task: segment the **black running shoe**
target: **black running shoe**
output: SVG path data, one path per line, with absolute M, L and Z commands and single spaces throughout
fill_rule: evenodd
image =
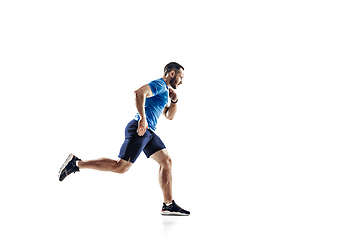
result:
M 164 202 L 163 205 L 161 213 L 163 215 L 183 216 L 187 216 L 190 215 L 190 212 L 183 209 L 176 204 L 174 200 L 173 200 L 171 204 L 168 207 Z
M 62 166 L 59 172 L 59 181 L 63 181 L 65 177 L 71 174 L 76 172 L 80 170 L 79 169 L 76 165 L 76 161 L 81 161 L 81 159 L 77 158 L 75 155 L 71 154 L 70 154 L 63 165 Z

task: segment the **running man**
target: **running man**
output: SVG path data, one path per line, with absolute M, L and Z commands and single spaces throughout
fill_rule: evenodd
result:
M 71 153 L 59 171 L 59 181 L 63 181 L 69 174 L 85 169 L 93 169 L 103 171 L 109 171 L 122 174 L 128 171 L 135 162 L 142 150 L 148 158 L 151 158 L 160 164 L 159 177 L 160 185 L 163 193 L 164 201 L 161 213 L 164 215 L 183 215 L 187 216 L 191 213 L 183 209 L 176 204 L 172 196 L 172 162 L 169 154 L 163 142 L 155 133 L 158 118 L 163 113 L 167 119 L 172 120 L 177 112 L 177 105 L 178 99 L 175 90 L 182 82 L 184 75 L 184 68 L 179 64 L 175 62 L 171 62 L 164 67 L 164 76 L 161 78 L 141 87 L 135 91 L 135 102 L 138 113 L 136 114 L 134 119 L 129 122 L 125 130 L 125 140 L 120 149 L 118 160 L 103 158 L 93 160 L 83 161 Z M 170 106 L 168 103 L 169 97 L 171 101 Z

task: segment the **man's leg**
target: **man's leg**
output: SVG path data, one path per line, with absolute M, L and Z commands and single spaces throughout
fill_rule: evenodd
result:
M 103 171 L 109 171 L 117 173 L 124 173 L 128 171 L 132 165 L 133 163 L 130 162 L 122 159 L 114 160 L 107 158 L 100 158 L 100 159 L 85 161 L 79 161 L 78 164 L 79 169 L 91 169 Z
M 151 155 L 150 157 L 159 163 L 160 167 L 159 172 L 159 182 L 163 192 L 164 197 L 164 201 L 161 213 L 163 215 L 179 215 L 186 216 L 191 215 L 189 211 L 183 209 L 177 205 L 173 199 L 172 194 L 172 170 L 171 172 L 172 164 L 171 159 L 165 147 L 164 149 L 158 151 Z
M 167 203 L 171 203 L 173 199 L 172 194 L 172 171 L 171 173 L 172 164 L 171 159 L 166 148 L 156 152 L 150 156 L 154 160 L 159 163 L 160 167 L 159 172 L 159 180 L 160 186 L 162 190 L 164 198 L 164 203 L 169 204 Z

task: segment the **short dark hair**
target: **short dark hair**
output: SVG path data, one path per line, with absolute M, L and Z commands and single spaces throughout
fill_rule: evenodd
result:
M 172 71 L 174 70 L 177 74 L 181 68 L 182 69 L 184 70 L 184 67 L 183 67 L 179 64 L 175 62 L 171 62 L 167 64 L 164 69 L 164 75 L 166 75 Z

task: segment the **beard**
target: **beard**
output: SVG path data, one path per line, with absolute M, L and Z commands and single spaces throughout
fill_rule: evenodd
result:
M 170 82 L 170 86 L 174 89 L 178 88 L 177 87 L 176 82 L 177 82 L 175 77 L 171 79 Z

